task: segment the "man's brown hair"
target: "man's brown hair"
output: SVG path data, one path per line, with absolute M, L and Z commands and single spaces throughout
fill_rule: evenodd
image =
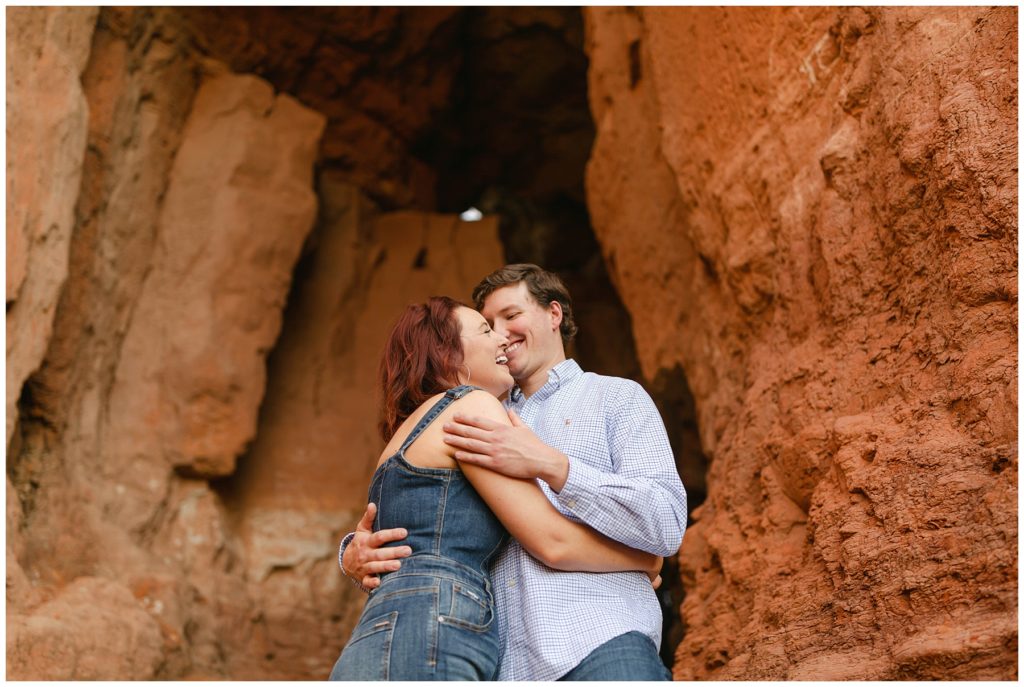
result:
M 537 303 L 546 308 L 554 301 L 559 301 L 562 311 L 562 321 L 560 327 L 560 332 L 564 343 L 568 344 L 578 331 L 573 315 L 572 301 L 567 288 L 558 276 L 534 264 L 520 263 L 507 265 L 486 276 L 475 288 L 472 295 L 477 310 L 481 310 L 486 299 L 491 293 L 500 288 L 524 282 L 528 291 Z

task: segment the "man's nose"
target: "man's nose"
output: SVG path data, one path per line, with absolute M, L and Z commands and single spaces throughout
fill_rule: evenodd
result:
M 491 326 L 492 330 L 501 338 L 507 342 L 508 338 L 508 331 L 506 327 L 503 322 L 495 321 Z

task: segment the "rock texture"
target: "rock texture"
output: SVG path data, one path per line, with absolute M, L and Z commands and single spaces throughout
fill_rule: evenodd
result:
M 702 444 L 711 461 L 707 502 L 697 510 L 681 551 L 686 635 L 676 654 L 676 679 L 1014 679 L 1017 665 L 1017 338 L 1016 11 L 1011 8 L 919 8 L 609 9 L 585 10 L 592 106 L 598 134 L 587 174 L 588 203 L 610 274 L 631 313 L 641 366 L 648 380 L 681 364 L 695 397 Z
M 235 72 L 253 72 L 328 117 L 320 157 L 322 163 L 387 207 L 433 209 L 437 171 L 414 152 L 433 118 L 452 101 L 452 85 L 463 58 L 458 33 L 464 17 L 455 7 L 426 7 L 410 12 L 397 7 L 311 7 L 298 11 L 290 7 L 264 7 L 242 10 L 232 7 L 195 7 L 178 10 L 185 27 L 203 52 L 229 65 Z
M 174 56 L 172 33 L 156 40 L 152 14 L 107 10 L 78 26 L 75 41 L 87 48 L 88 63 L 79 85 L 89 106 L 84 159 L 71 159 L 50 170 L 54 177 L 77 176 L 82 183 L 63 192 L 74 211 L 63 258 L 68 267 L 50 333 L 41 329 L 20 331 L 45 353 L 41 366 L 22 388 L 8 389 L 8 399 L 21 397 L 16 429 L 7 448 L 7 620 L 9 677 L 40 679 L 113 678 L 112 672 L 95 673 L 78 667 L 92 665 L 99 629 L 133 636 L 128 648 L 133 655 L 150 656 L 154 648 L 161 660 L 133 664 L 132 677 L 142 678 L 160 674 L 181 653 L 182 631 L 158 633 L 156 645 L 141 647 L 153 638 L 135 612 L 125 612 L 125 598 L 137 569 L 160 567 L 129 532 L 104 517 L 105 505 L 120 498 L 117 489 L 98 478 L 106 464 L 101 433 L 102 416 L 133 298 L 150 263 L 153 229 L 167 173 L 195 88 L 192 66 Z M 57 622 L 47 609 L 61 609 L 60 618 L 88 619 L 95 608 L 75 581 L 100 577 L 110 582 L 86 587 L 121 609 L 113 613 L 97 611 L 98 623 Z M 9 36 L 8 51 L 18 55 L 20 42 L 32 37 Z M 9 19 L 26 10 L 12 7 Z M 167 581 L 181 575 L 166 571 Z M 58 656 L 46 647 L 60 647 Z
M 438 292 L 467 298 L 479 275 L 504 262 L 494 219 L 469 225 L 453 217 L 412 212 L 384 214 L 336 172 L 313 178 L 327 118 L 255 76 L 236 73 L 194 48 L 195 26 L 177 9 L 110 8 L 90 13 L 14 8 L 8 44 L 14 78 L 10 144 L 19 157 L 11 185 L 9 253 L 15 267 L 8 293 L 10 404 L 7 494 L 7 657 L 10 677 L 18 679 L 324 679 L 362 608 L 363 596 L 336 571 L 336 545 L 365 505 L 366 483 L 379 450 L 373 380 L 380 344 L 400 306 Z M 60 91 L 78 98 L 47 105 L 49 133 L 32 128 L 28 108 L 36 108 L 60 76 Z M 30 156 L 44 154 L 56 187 L 21 178 L 44 165 Z
M 232 474 L 235 459 L 255 436 L 257 413 L 265 381 L 265 356 L 276 340 L 295 262 L 316 215 L 317 200 L 312 188 L 312 167 L 324 120 L 286 95 L 275 96 L 270 85 L 256 77 L 221 74 L 207 78 L 197 93 L 177 151 L 156 228 L 155 259 L 142 284 L 121 350 L 109 403 L 106 447 L 117 463 L 130 462 L 133 456 L 163 455 L 179 472 L 207 479 Z M 147 499 L 151 490 L 140 485 Z
M 24 621 L 13 625 L 14 632 L 8 634 L 8 674 L 12 676 L 30 676 L 45 675 L 48 680 L 143 680 L 153 678 L 163 659 L 161 632 L 156 620 L 142 607 L 128 589 L 120 584 L 98 577 L 79 577 L 70 584 L 59 597 L 41 605 Z
M 583 69 L 579 16 L 563 8 L 15 8 L 8 9 L 7 410 L 7 666 L 11 679 L 323 679 L 347 638 L 364 598 L 336 572 L 336 543 L 358 517 L 378 451 L 372 382 L 382 339 L 403 305 L 439 292 L 467 299 L 477 279 L 509 258 L 542 260 L 563 271 L 581 303 L 579 355 L 593 369 L 644 378 L 665 413 L 691 496 L 703 494 L 707 451 L 709 495 L 685 541 L 679 564 L 687 591 L 674 674 L 679 678 L 771 679 L 1012 678 L 1016 676 L 1016 14 L 1012 8 L 587 9 L 584 13 L 591 110 L 598 134 L 588 170 L 586 196 L 601 247 L 588 234 L 577 172 L 592 136 L 579 85 L 558 85 Z M 503 219 L 469 223 L 432 211 L 477 198 Z
M 246 553 L 238 545 L 220 499 L 203 478 L 227 473 L 254 434 L 267 353 L 277 335 L 294 265 L 317 212 L 311 172 L 324 119 L 252 77 L 238 76 L 189 52 L 171 12 L 117 8 L 74 25 L 72 44 L 92 45 L 81 81 L 89 113 L 85 158 L 67 156 L 51 171 L 55 179 L 81 179 L 80 187 L 63 189 L 60 201 L 73 207 L 63 259 L 68 266 L 51 334 L 42 326 L 17 332 L 45 354 L 38 371 L 12 396 L 22 398 L 17 428 L 8 449 L 8 676 L 24 679 L 138 679 L 227 676 L 239 653 L 225 651 L 223 638 L 255 612 L 234 570 Z M 17 56 L 30 33 L 12 35 L 7 47 Z M 18 197 L 11 206 L 30 218 L 28 236 L 39 226 Z M 58 10 L 45 10 L 46 22 L 61 18 Z
M 6 343 L 6 442 L 10 441 L 17 417 L 16 405 L 24 380 L 40 365 L 52 327 L 57 301 L 68 272 L 68 249 L 74 218 L 74 206 L 81 177 L 89 112 L 80 79 L 87 61 L 97 10 L 86 8 L 63 8 L 53 9 L 12 7 L 7 13 L 6 58 L 7 137 L 6 286 L 7 320 Z

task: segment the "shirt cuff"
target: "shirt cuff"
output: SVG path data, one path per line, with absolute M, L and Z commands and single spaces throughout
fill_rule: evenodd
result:
M 591 509 L 592 494 L 596 493 L 600 484 L 601 471 L 594 469 L 581 462 L 570 459 L 567 478 L 560 492 L 556 495 L 560 504 L 564 508 L 577 517 L 583 520 Z

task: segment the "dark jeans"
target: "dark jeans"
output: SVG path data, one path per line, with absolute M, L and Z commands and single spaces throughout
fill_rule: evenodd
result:
M 593 651 L 571 671 L 562 677 L 560 681 L 671 681 L 671 675 L 660 658 L 657 647 L 646 635 L 635 631 L 618 636 L 601 645 Z

